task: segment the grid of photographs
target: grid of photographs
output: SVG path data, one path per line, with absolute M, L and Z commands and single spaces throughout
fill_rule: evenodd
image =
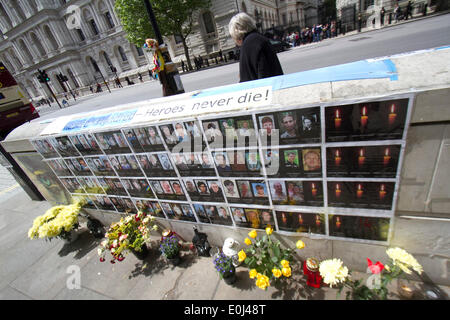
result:
M 331 237 L 380 241 L 386 241 L 394 206 L 396 186 L 404 144 L 404 132 L 407 127 L 407 116 L 410 97 L 364 103 L 290 108 L 223 116 L 207 116 L 196 119 L 142 126 L 37 138 L 29 140 L 70 194 L 85 197 L 88 208 L 124 213 L 142 210 L 159 218 L 246 228 L 263 228 L 270 224 L 277 231 L 291 233 L 313 233 Z

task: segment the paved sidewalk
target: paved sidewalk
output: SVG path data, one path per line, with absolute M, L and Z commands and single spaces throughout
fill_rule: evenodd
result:
M 22 191 L 3 201 L 0 218 L 0 300 L 18 299 L 31 300 L 138 300 L 142 299 L 159 300 L 322 300 L 345 300 L 345 292 L 336 298 L 337 290 L 326 287 L 315 289 L 308 287 L 298 262 L 293 264 L 293 275 L 285 285 L 273 285 L 265 292 L 254 286 L 254 280 L 249 279 L 247 268 L 237 267 L 237 281 L 232 287 L 220 280 L 213 267 L 212 258 L 194 256 L 189 250 L 183 251 L 183 261 L 177 268 L 167 264 L 157 249 L 159 236 L 155 236 L 152 243 L 149 256 L 143 261 L 138 260 L 133 254 L 128 254 L 124 261 L 112 264 L 108 261 L 100 262 L 96 251 L 101 240 L 95 239 L 83 225 L 78 239 L 70 245 L 59 239 L 49 241 L 28 239 L 27 232 L 36 216 L 41 215 L 50 207 L 50 203 L 33 201 Z M 420 292 L 429 287 L 420 282 L 410 281 Z M 439 287 L 444 294 L 450 295 L 449 287 Z M 367 277 L 367 274 L 353 273 L 355 278 Z M 389 298 L 397 300 L 401 298 L 394 295 Z M 397 284 L 394 282 L 392 288 L 395 293 Z M 80 275 L 78 288 L 77 275 Z M 423 299 L 419 294 L 416 298 Z

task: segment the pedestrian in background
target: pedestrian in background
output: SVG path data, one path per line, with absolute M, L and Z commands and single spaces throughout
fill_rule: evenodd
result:
M 240 13 L 232 17 L 229 24 L 229 31 L 231 36 L 237 45 L 241 47 L 239 67 L 240 78 L 240 82 L 248 81 L 276 76 L 283 75 L 282 67 L 274 50 L 268 38 L 265 37 L 257 32 L 255 20 L 246 13 Z

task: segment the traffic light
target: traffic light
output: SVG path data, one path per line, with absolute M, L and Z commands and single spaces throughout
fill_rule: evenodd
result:
M 49 82 L 50 80 L 50 79 L 45 71 L 46 70 L 42 70 L 38 69 L 39 75 L 37 76 L 39 81 L 39 82 L 44 83 Z

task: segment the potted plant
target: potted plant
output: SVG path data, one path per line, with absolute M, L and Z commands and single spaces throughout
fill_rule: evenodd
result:
M 291 276 L 291 269 L 290 264 L 293 260 L 292 254 L 294 249 L 283 249 L 280 242 L 271 238 L 273 231 L 273 227 L 269 226 L 265 228 L 266 234 L 260 239 L 255 229 L 248 233 L 250 238 L 247 237 L 244 241 L 248 247 L 242 250 L 238 253 L 239 261 L 244 263 L 249 269 L 249 276 L 252 280 L 256 278 L 256 284 L 260 289 L 265 290 L 270 286 L 271 279 L 280 280 L 284 277 L 287 278 Z M 296 246 L 300 249 L 304 247 L 304 243 L 299 241 Z
M 361 279 L 355 280 L 351 279 L 351 272 L 345 267 L 340 259 L 330 259 L 321 262 L 319 266 L 320 273 L 323 278 L 323 282 L 331 286 L 338 285 L 338 296 L 342 291 L 345 286 L 350 289 L 346 294 L 346 300 L 386 300 L 389 292 L 387 288 L 388 284 L 393 280 L 400 277 L 403 273 L 412 274 L 411 268 L 420 275 L 424 269 L 411 254 L 400 248 L 387 248 L 386 252 L 390 259 L 388 263 L 383 265 L 379 260 L 375 264 L 367 257 L 368 267 L 368 272 L 372 274 L 365 282 Z
M 180 245 L 178 241 L 178 239 L 175 235 L 171 235 L 171 236 L 163 238 L 161 242 L 160 247 L 159 249 L 169 262 L 170 262 L 175 266 L 179 264 L 181 260 L 180 253 Z
M 151 230 L 157 230 L 158 227 L 154 224 L 154 217 L 145 213 L 146 212 L 139 211 L 138 213 L 122 217 L 119 222 L 116 222 L 111 225 L 105 235 L 106 239 L 101 244 L 97 254 L 100 256 L 100 261 L 105 261 L 106 252 L 109 251 L 112 256 L 111 264 L 116 262 L 114 261 L 123 261 L 126 253 L 130 251 L 139 259 L 144 260 L 148 253 L 147 243 L 150 241 L 150 234 Z
M 31 239 L 39 238 L 51 241 L 54 237 L 62 239 L 69 243 L 75 241 L 78 235 L 75 231 L 80 227 L 78 217 L 83 204 L 80 200 L 70 205 L 63 205 L 55 206 L 47 210 L 44 215 L 36 217 L 33 222 L 33 226 L 28 230 L 28 237 Z
M 236 274 L 235 269 L 232 258 L 227 256 L 222 252 L 219 253 L 219 254 L 215 256 L 215 258 L 213 262 L 214 266 L 220 277 L 222 279 L 228 284 L 230 285 L 236 282 Z

